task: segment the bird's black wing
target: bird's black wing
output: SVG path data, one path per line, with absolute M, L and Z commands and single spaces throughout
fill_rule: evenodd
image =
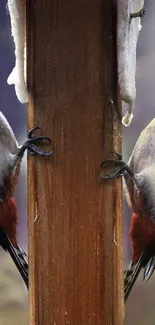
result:
M 4 231 L 0 228 L 0 244 L 5 251 L 8 251 L 16 266 L 24 281 L 28 289 L 28 263 L 27 254 L 21 249 L 19 245 L 17 246 L 19 247 L 15 248 L 10 240 Z
M 155 268 L 155 256 L 152 256 L 146 265 L 144 269 L 144 271 L 143 280 L 147 282 L 150 278 L 151 277 L 153 272 L 154 272 Z
M 143 261 L 143 254 L 142 254 L 136 265 L 131 265 L 124 273 L 124 298 L 125 304 L 127 300 L 133 287 L 136 280 L 144 264 Z
M 155 268 L 155 248 L 154 244 L 150 244 L 141 255 L 138 261 L 135 265 L 130 264 L 132 265 L 124 272 L 124 298 L 125 302 L 126 302 L 132 289 L 135 282 L 142 268 L 143 269 L 144 267 L 144 273 L 143 280 L 148 281 L 152 274 Z

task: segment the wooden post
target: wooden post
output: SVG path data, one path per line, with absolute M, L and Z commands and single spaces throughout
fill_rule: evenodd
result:
M 119 99 L 117 93 L 116 32 L 116 1 L 110 0 L 81 0 L 77 1 L 69 0 L 27 0 L 28 31 L 27 35 L 28 71 L 28 85 L 30 94 L 29 109 L 29 127 L 36 126 L 41 126 L 41 134 L 50 136 L 55 153 L 51 158 L 30 157 L 28 173 L 29 183 L 29 272 L 30 294 L 30 325 L 123 325 L 123 279 L 121 189 L 120 180 L 106 182 L 102 182 L 100 178 L 100 164 L 102 160 L 113 156 L 112 152 L 121 150 L 121 124 L 119 114 Z

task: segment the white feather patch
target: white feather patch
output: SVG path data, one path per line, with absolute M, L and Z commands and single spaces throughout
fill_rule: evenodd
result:
M 26 83 L 26 76 L 25 72 L 26 70 L 25 66 L 26 62 L 24 52 L 25 54 L 26 34 L 26 11 L 25 0 L 8 0 L 8 7 L 10 15 L 11 23 L 12 35 L 14 39 L 15 47 L 15 66 L 8 78 L 7 81 L 9 85 L 14 84 L 15 86 L 15 90 L 17 97 L 21 103 L 25 103 L 28 102 L 28 95 Z
M 133 111 L 134 103 L 136 96 L 135 76 L 136 74 L 136 53 L 137 43 L 139 32 L 141 28 L 140 18 L 130 18 L 130 14 L 138 12 L 143 8 L 144 4 L 144 0 L 117 0 L 118 15 L 117 30 L 117 43 L 118 65 L 118 78 L 120 90 L 121 99 L 125 102 L 129 104 L 128 113 L 123 117 L 122 122 L 125 126 L 130 125 L 133 117 Z

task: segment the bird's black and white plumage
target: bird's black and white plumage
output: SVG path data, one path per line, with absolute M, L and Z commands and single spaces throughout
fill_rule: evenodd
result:
M 128 163 L 127 164 L 123 161 L 118 159 L 107 160 L 102 163 L 101 167 L 104 168 L 108 165 L 111 165 L 115 167 L 111 173 L 107 175 L 101 175 L 103 179 L 110 179 L 120 176 L 124 176 L 127 198 L 128 202 L 132 209 L 132 213 L 129 232 L 132 252 L 132 259 L 129 268 L 124 273 L 124 299 L 126 301 L 141 270 L 143 270 L 143 275 L 144 281 L 148 281 L 155 269 L 155 119 L 153 119 L 141 133 L 134 148 Z
M 43 143 L 47 144 L 51 142 L 49 138 L 44 136 L 40 136 L 34 137 L 33 134 L 39 127 L 34 128 L 29 131 L 27 140 L 25 142 L 22 146 L 19 146 L 16 139 L 14 134 L 8 122 L 2 113 L 0 111 L 0 245 L 3 249 L 9 253 L 22 277 L 27 287 L 28 287 L 28 262 L 26 253 L 21 249 L 17 242 L 16 229 L 18 219 L 16 205 L 15 201 L 13 197 L 15 188 L 17 182 L 22 158 L 26 149 L 32 155 L 50 156 L 53 152 L 47 152 L 39 149 L 37 145 Z

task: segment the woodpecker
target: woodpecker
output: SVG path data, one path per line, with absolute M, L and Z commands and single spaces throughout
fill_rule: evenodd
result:
M 143 280 L 148 282 L 155 268 L 155 119 L 153 119 L 141 133 L 134 148 L 130 158 L 127 164 L 122 160 L 120 159 L 105 160 L 101 165 L 102 170 L 109 165 L 116 167 L 107 175 L 100 174 L 103 179 L 112 179 L 118 176 L 124 176 L 127 200 L 132 209 L 132 213 L 129 231 L 130 240 L 132 252 L 132 260 L 128 268 L 124 273 L 124 298 L 126 303 L 128 297 L 139 274 L 142 269 L 144 270 L 143 275 Z
M 16 204 L 13 196 L 14 196 L 15 187 L 17 182 L 20 169 L 21 161 L 27 148 L 28 153 L 32 155 L 36 154 L 42 156 L 49 156 L 54 152 L 47 152 L 40 149 L 37 145 L 42 143 L 49 144 L 51 141 L 49 137 L 43 136 L 33 136 L 35 131 L 40 128 L 38 127 L 34 128 L 28 132 L 28 136 L 25 142 L 22 146 L 18 146 L 18 144 L 12 129 L 1 111 L 0 114 L 0 245 L 4 250 L 8 252 L 13 260 L 28 289 L 28 263 L 26 254 L 19 245 L 17 241 L 16 230 L 17 222 L 18 220 Z

